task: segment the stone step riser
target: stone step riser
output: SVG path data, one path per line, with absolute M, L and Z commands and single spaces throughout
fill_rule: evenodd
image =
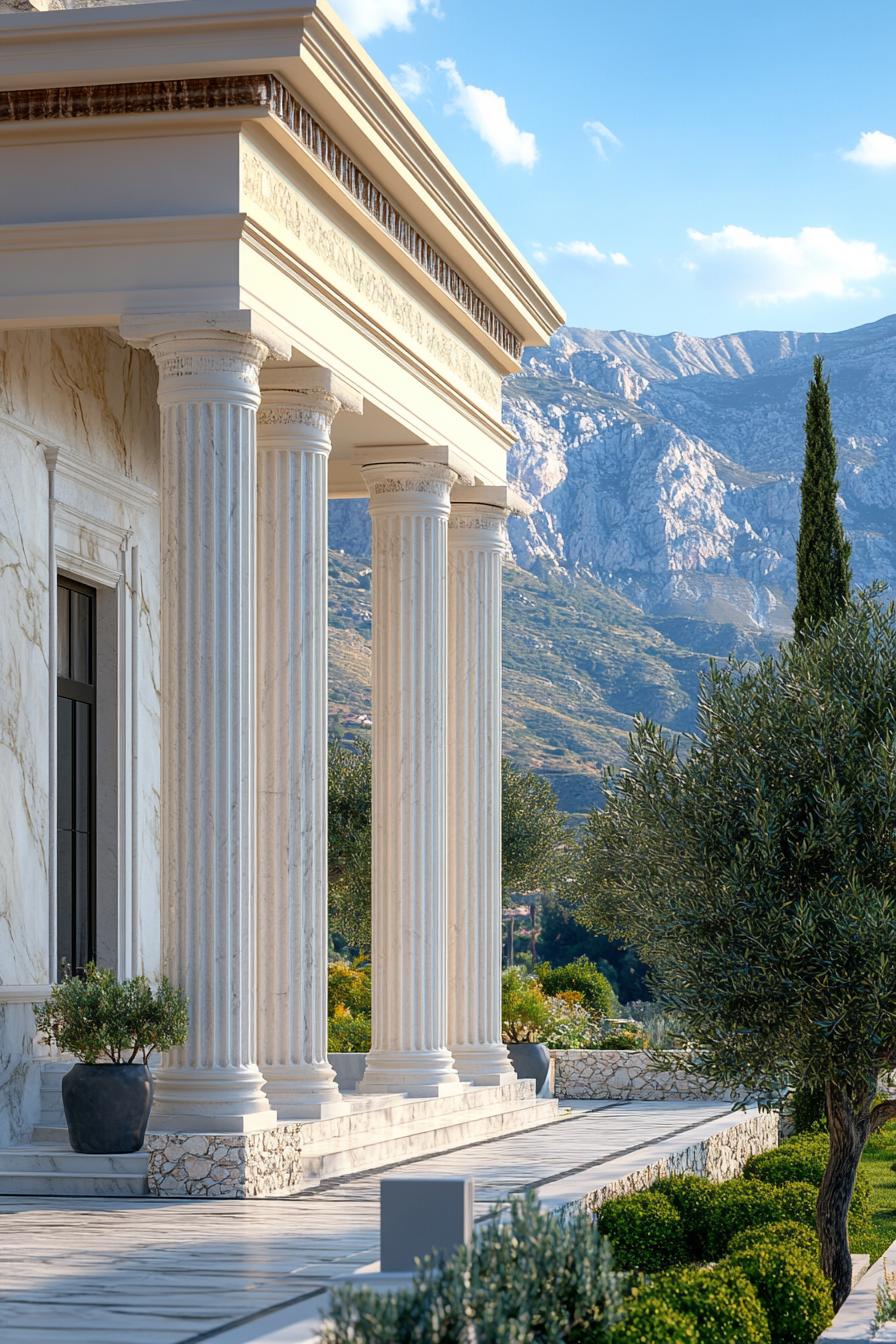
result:
M 510 1105 L 495 1104 L 474 1111 L 458 1110 L 447 1116 L 441 1117 L 437 1125 L 426 1119 L 394 1125 L 384 1132 L 378 1130 L 370 1132 L 352 1133 L 328 1139 L 317 1140 L 303 1144 L 303 1153 L 314 1156 L 341 1151 L 362 1149 L 378 1143 L 413 1137 L 418 1134 L 435 1132 L 440 1133 L 461 1123 L 472 1126 L 489 1127 L 495 1119 L 506 1116 L 524 1117 L 531 1114 L 557 1113 L 558 1104 L 551 1101 L 538 1102 L 530 1099 Z
M 489 1121 L 464 1119 L 455 1124 L 398 1138 L 383 1139 L 360 1147 L 318 1155 L 308 1153 L 303 1159 L 303 1188 L 310 1188 L 323 1181 L 373 1170 L 399 1162 L 440 1152 L 550 1124 L 557 1119 L 556 1103 L 540 1102 L 530 1110 L 509 1112 L 491 1117 Z
M 100 1198 L 138 1198 L 147 1196 L 148 1189 L 146 1176 L 101 1172 L 88 1172 L 77 1174 L 69 1171 L 59 1172 L 17 1172 L 0 1171 L 0 1196 Z
M 448 1117 L 458 1112 L 458 1100 L 458 1096 L 435 1099 L 402 1099 L 384 1108 L 360 1111 L 349 1116 L 314 1122 L 308 1126 L 309 1140 L 315 1142 L 338 1138 L 342 1142 L 347 1137 L 366 1136 L 377 1130 L 391 1130 L 398 1126 L 439 1117 Z M 490 1088 L 475 1088 L 464 1094 L 463 1109 L 466 1114 L 475 1114 L 478 1110 L 494 1109 L 496 1092 Z M 501 1105 L 506 1108 L 526 1104 L 531 1105 L 535 1099 L 532 1085 L 519 1084 L 501 1091 Z
M 5 1150 L 0 1157 L 0 1165 L 5 1173 L 48 1174 L 69 1173 L 79 1175 L 86 1172 L 145 1177 L 147 1169 L 147 1153 L 89 1155 L 76 1152 L 62 1147 L 51 1152 L 26 1147 Z

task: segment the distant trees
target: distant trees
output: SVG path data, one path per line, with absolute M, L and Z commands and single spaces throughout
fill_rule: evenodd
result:
M 800 528 L 796 554 L 797 598 L 793 619 L 795 638 L 802 639 L 835 616 L 849 598 L 851 585 L 850 544 L 846 537 L 837 508 L 837 452 L 832 423 L 829 384 L 823 373 L 823 357 L 818 355 L 814 358 L 813 377 L 808 388 L 805 423 L 805 452 L 801 491 L 801 509 Z
M 329 810 L 329 888 L 331 928 L 355 948 L 369 948 L 371 892 L 371 756 L 369 743 L 362 740 L 350 748 L 332 740 L 329 749 L 328 780 Z M 505 758 L 502 762 L 502 882 L 505 898 L 522 897 L 556 887 L 566 872 L 567 823 L 550 783 L 536 775 L 516 768 Z
M 841 604 L 829 623 L 782 647 L 779 658 L 712 668 L 702 683 L 696 732 L 686 753 L 654 723 L 638 719 L 631 737 L 628 767 L 608 776 L 606 807 L 587 822 L 582 851 L 580 918 L 593 928 L 632 943 L 652 969 L 654 987 L 700 1049 L 699 1070 L 726 1087 L 743 1087 L 754 1097 L 775 1102 L 791 1084 L 823 1088 L 831 1149 L 816 1208 L 823 1268 L 832 1280 L 838 1306 L 850 1289 L 851 1273 L 846 1218 L 861 1153 L 870 1134 L 896 1115 L 896 1101 L 876 1102 L 878 1075 L 896 1062 L 896 609 L 863 595 Z

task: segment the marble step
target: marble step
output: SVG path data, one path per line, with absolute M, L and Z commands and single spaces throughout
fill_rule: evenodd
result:
M 525 1104 L 497 1105 L 490 1108 L 457 1112 L 442 1119 L 436 1124 L 419 1121 L 382 1133 L 310 1143 L 302 1148 L 303 1188 L 310 1188 L 322 1182 L 465 1146 L 551 1124 L 563 1118 L 557 1102 L 552 1100 L 531 1100 Z
M 351 1107 L 349 1114 L 311 1122 L 303 1127 L 303 1137 L 313 1144 L 335 1138 L 342 1142 L 357 1135 L 367 1135 L 379 1130 L 392 1131 L 398 1126 L 421 1121 L 429 1125 L 438 1118 L 452 1116 L 459 1111 L 469 1114 L 490 1109 L 497 1105 L 506 1108 L 522 1104 L 530 1104 L 535 1100 L 534 1083 L 530 1080 L 517 1080 L 501 1088 L 465 1086 L 463 1093 L 437 1098 L 414 1098 L 397 1094 L 370 1095 L 348 1092 L 344 1094 Z
M 147 1195 L 147 1153 L 92 1155 L 76 1153 L 66 1144 L 35 1144 L 0 1150 L 0 1195 L 134 1198 Z

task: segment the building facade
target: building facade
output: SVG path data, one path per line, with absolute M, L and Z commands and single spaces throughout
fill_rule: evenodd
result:
M 34 1040 L 32 1007 L 63 969 L 94 958 L 122 975 L 165 973 L 189 994 L 190 1038 L 156 1072 L 152 1146 L 171 1193 L 261 1193 L 298 1184 L 289 1150 L 378 1097 L 410 1097 L 443 1112 L 490 1088 L 519 1095 L 500 1035 L 500 601 L 509 435 L 501 423 L 501 383 L 527 343 L 543 343 L 563 318 L 550 295 L 327 5 L 293 0 L 161 0 L 0 14 L 0 608 L 0 1147 L 26 1143 L 39 1123 L 46 1053 Z M 326 1051 L 327 500 L 367 496 L 373 535 L 373 1046 L 356 1093 L 342 1096 Z M 172 1154 L 185 1135 L 222 1136 L 243 1154 L 239 1176 L 191 1188 Z

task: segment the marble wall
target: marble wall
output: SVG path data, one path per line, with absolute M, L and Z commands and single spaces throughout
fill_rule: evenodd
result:
M 51 800 L 51 642 L 50 638 L 51 534 L 60 548 L 60 567 L 88 582 L 121 580 L 113 608 L 122 614 L 122 708 L 128 717 L 110 767 L 121 772 L 122 806 L 110 825 L 124 844 L 121 891 L 112 894 L 111 905 L 126 903 L 121 941 L 134 968 L 154 973 L 158 966 L 158 700 L 158 421 L 153 360 L 104 330 L 71 330 L 0 333 L 0 653 L 0 1132 L 0 1146 L 23 1139 L 36 1117 L 38 1082 L 35 1076 L 29 987 L 45 985 L 50 978 Z M 47 456 L 57 455 L 52 515 Z M 115 755 L 120 743 L 134 744 L 134 762 Z M 123 927 L 134 914 L 134 929 Z

